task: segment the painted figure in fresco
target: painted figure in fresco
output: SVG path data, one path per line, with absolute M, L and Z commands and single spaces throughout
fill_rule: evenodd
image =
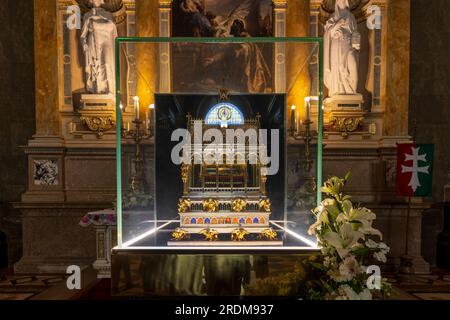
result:
M 192 32 L 192 37 L 209 37 L 213 35 L 213 28 L 210 20 L 205 12 L 205 9 L 202 3 L 198 0 L 184 0 L 180 5 L 180 10 L 186 14 L 185 19 L 186 22 Z
M 83 18 L 83 24 L 81 38 L 81 42 L 85 55 L 86 90 L 90 93 L 95 94 L 112 94 L 115 90 L 115 80 L 114 71 L 115 55 L 114 48 L 117 35 L 117 29 L 112 14 L 103 8 L 104 0 L 90 0 L 93 6 L 92 10 L 85 14 Z
M 336 0 L 335 11 L 325 25 L 324 46 L 324 55 L 325 73 L 324 82 L 329 91 L 329 98 L 338 95 L 351 95 L 357 93 L 358 77 L 358 57 L 361 44 L 361 37 L 357 27 L 357 22 L 354 16 L 349 9 L 349 4 L 348 0 Z
M 216 46 L 190 46 L 190 55 L 185 51 L 186 45 L 175 46 L 174 55 L 174 70 L 184 70 L 179 74 L 190 74 L 189 78 L 197 77 L 195 82 L 181 77 L 174 82 L 174 89 L 187 90 L 208 90 L 226 85 L 229 90 L 240 92 L 263 93 L 269 93 L 273 91 L 272 69 L 267 63 L 273 59 L 273 49 L 268 45 L 250 43 L 252 44 L 223 44 Z M 270 0 L 173 0 L 173 7 L 174 17 L 173 24 L 174 36 L 205 37 L 266 37 L 272 35 L 272 9 Z
M 243 59 L 245 67 L 244 73 L 247 87 L 249 93 L 266 92 L 271 86 L 271 72 L 265 60 L 262 52 L 258 45 L 254 43 L 240 43 L 240 49 L 236 50 L 235 54 L 237 59 Z M 231 27 L 230 32 L 233 37 L 250 37 L 245 28 L 244 22 L 241 20 L 235 20 Z
M 218 64 L 222 66 L 229 60 L 235 65 L 243 66 L 244 70 L 230 67 L 229 70 L 233 70 L 235 74 L 229 75 L 238 88 L 245 88 L 248 92 L 253 93 L 269 92 L 271 88 L 271 72 L 264 58 L 264 56 L 258 44 L 254 43 L 241 43 L 237 45 L 230 45 L 224 44 L 218 53 L 205 59 L 204 67 L 208 67 L 214 64 Z M 229 32 L 231 37 L 250 37 L 250 35 L 246 30 L 244 21 L 236 18 L 231 24 Z

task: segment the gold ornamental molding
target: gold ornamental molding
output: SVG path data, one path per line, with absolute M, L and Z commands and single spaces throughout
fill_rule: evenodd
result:
M 265 212 L 269 212 L 270 214 L 271 208 L 271 203 L 269 199 L 263 199 L 259 202 L 259 206 L 261 210 L 262 208 Z
M 241 212 L 245 211 L 247 203 L 244 199 L 235 199 L 232 203 L 232 207 L 233 211 L 237 212 Z
M 207 228 L 207 229 L 202 230 L 198 233 L 205 237 L 204 240 L 207 241 L 218 241 L 219 234 L 216 230 Z
M 186 240 L 190 238 L 190 234 L 187 231 L 180 228 L 176 228 L 172 234 L 172 240 L 177 241 Z
M 242 228 L 237 228 L 239 229 L 235 229 L 231 234 L 231 240 L 234 241 L 242 241 L 246 240 L 245 237 L 250 234 L 248 231 Z
M 269 228 L 264 230 L 258 235 L 258 239 L 263 240 L 269 240 L 273 241 L 277 240 L 277 232 L 272 229 L 273 228 Z
M 172 0 L 159 0 L 159 4 L 160 8 L 170 8 L 172 4 Z
M 364 117 L 339 117 L 335 116 L 330 120 L 330 124 L 333 128 L 335 130 L 339 132 L 341 132 L 341 136 L 345 139 L 347 139 L 352 132 L 356 132 L 361 125 L 362 125 L 364 121 Z
M 100 138 L 104 135 L 104 133 L 110 130 L 114 127 L 116 123 L 115 119 L 111 116 L 101 117 L 103 116 L 82 116 L 81 118 L 80 116 L 81 123 L 85 124 L 89 130 L 97 134 L 97 137 Z
M 191 202 L 187 199 L 180 199 L 179 202 L 178 206 L 178 210 L 179 214 L 184 213 L 185 213 L 189 210 L 191 206 Z
M 220 203 L 216 200 L 212 199 L 208 199 L 203 201 L 203 210 L 210 213 L 219 211 L 218 210 L 219 204 Z
M 274 0 L 273 3 L 274 8 L 277 9 L 285 9 L 287 6 L 288 0 Z

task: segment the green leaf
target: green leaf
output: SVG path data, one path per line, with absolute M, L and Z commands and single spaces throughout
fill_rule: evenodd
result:
M 310 263 L 314 268 L 325 271 L 328 269 L 323 265 L 319 263 L 311 262 Z
M 351 172 L 348 172 L 345 176 L 344 181 L 346 182 L 350 180 L 351 176 Z
M 355 256 L 366 255 L 372 251 L 368 248 L 364 247 L 362 248 L 358 248 L 354 250 L 352 250 L 352 252 Z
M 337 217 L 341 212 L 340 208 L 339 208 L 338 204 L 334 199 L 333 201 L 326 205 L 325 204 L 325 208 L 327 211 L 331 216 L 333 221 L 335 221 Z

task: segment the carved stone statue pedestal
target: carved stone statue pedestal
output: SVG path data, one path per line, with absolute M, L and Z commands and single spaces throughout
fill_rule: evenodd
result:
M 114 95 L 110 94 L 84 94 L 82 95 L 81 96 L 81 101 L 83 109 L 91 107 L 115 107 L 115 100 Z
M 336 95 L 325 100 L 325 108 L 329 115 L 329 124 L 331 128 L 340 133 L 343 138 L 348 138 L 349 133 L 357 131 L 359 127 L 363 124 L 366 113 L 362 107 L 364 102 L 362 95 L 359 94 L 355 95 Z
M 109 131 L 114 128 L 116 123 L 115 100 L 112 95 L 108 95 L 86 94 L 81 97 L 82 106 L 83 106 L 81 110 L 79 110 L 81 123 L 86 126 L 88 130 L 97 134 L 98 138 L 101 138 L 105 132 Z
M 337 109 L 337 108 L 352 109 L 357 109 L 362 110 L 362 106 L 364 102 L 363 97 L 361 94 L 356 94 L 354 95 L 335 95 L 332 97 L 325 99 L 324 103 L 326 108 Z

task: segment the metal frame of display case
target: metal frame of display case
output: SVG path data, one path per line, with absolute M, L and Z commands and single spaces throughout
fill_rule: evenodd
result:
M 323 179 L 322 175 L 323 133 L 323 67 L 322 63 L 323 49 L 323 39 L 314 37 L 297 37 L 275 38 L 179 38 L 143 37 L 118 37 L 115 43 L 116 57 L 116 115 L 121 113 L 120 103 L 121 105 L 121 75 L 119 66 L 120 64 L 120 49 L 122 43 L 167 43 L 171 44 L 176 43 L 275 43 L 314 43 L 318 45 L 318 119 L 317 148 L 317 172 L 316 176 L 317 192 L 317 204 L 321 203 L 322 199 L 320 188 Z M 117 218 L 117 249 L 125 252 L 130 249 L 123 246 L 122 234 L 123 230 L 122 211 L 122 176 L 121 172 L 122 168 L 122 139 L 121 135 L 122 125 L 122 117 L 116 117 L 116 149 L 117 161 L 116 159 L 117 194 L 116 210 Z M 157 252 L 169 252 L 174 253 L 174 250 L 179 250 L 179 248 L 158 248 Z M 242 253 L 253 248 L 234 248 L 235 253 Z M 204 248 L 192 248 L 192 252 L 205 252 Z M 206 252 L 213 253 L 220 249 L 209 248 Z M 284 251 L 289 250 L 289 246 L 285 248 L 276 248 L 276 251 L 280 250 Z M 306 250 L 314 251 L 314 248 L 306 248 Z M 272 251 L 268 248 L 263 251 Z

